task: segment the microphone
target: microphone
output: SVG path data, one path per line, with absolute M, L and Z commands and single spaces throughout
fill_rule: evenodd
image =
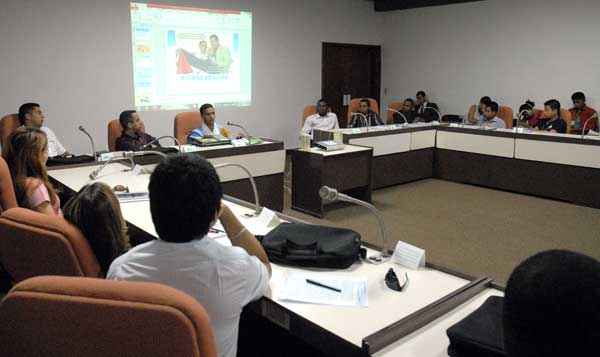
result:
M 366 128 L 367 132 L 369 131 L 369 124 L 367 118 L 363 113 L 357 112 L 351 112 L 351 115 L 357 115 L 361 116 L 364 121 L 363 122 Z
M 428 107 L 426 103 L 424 106 L 424 111 L 423 113 L 428 109 L 435 111 L 438 115 L 438 121 L 441 123 L 443 123 L 442 116 L 440 112 L 436 109 L 433 107 Z
M 91 143 L 92 149 L 92 156 L 95 162 L 96 160 L 96 154 L 95 145 L 92 137 L 81 124 L 78 128 L 80 131 L 87 135 Z
M 171 138 L 178 147 L 179 152 L 182 153 L 183 151 L 182 147 L 180 143 L 176 137 L 168 135 L 164 135 L 157 138 L 156 138 L 142 147 L 144 149 L 145 149 L 153 144 L 157 142 L 161 139 L 166 138 Z
M 103 165 L 94 170 L 88 177 L 93 180 L 96 179 L 100 172 L 110 163 L 116 159 L 122 159 L 122 158 L 130 160 L 130 168 L 124 171 L 130 171 L 134 169 L 135 165 L 133 158 L 137 156 L 141 156 L 155 154 L 160 156 L 164 158 L 168 158 L 168 155 L 159 151 L 149 150 L 145 151 L 141 151 L 135 152 L 130 151 L 124 152 L 122 157 L 113 156 L 108 160 L 103 163 Z
M 407 120 L 407 119 L 404 114 L 399 111 L 395 110 L 391 108 L 387 108 L 388 111 L 396 113 L 400 115 L 403 119 L 405 123 L 403 126 L 405 125 L 408 126 L 409 124 Z
M 261 211 L 258 193 L 257 187 L 253 176 L 249 170 L 245 167 L 239 164 L 233 163 L 223 163 L 214 165 L 215 170 L 216 169 L 231 166 L 237 167 L 243 170 L 247 175 L 250 181 L 253 190 L 255 201 L 255 210 L 254 215 L 256 216 L 260 215 Z
M 368 208 L 377 218 L 380 228 L 381 236 L 383 244 L 381 250 L 381 255 L 369 257 L 367 261 L 374 264 L 382 263 L 390 257 L 387 247 L 387 232 L 385 227 L 385 223 L 381 214 L 372 204 L 366 202 L 349 196 L 339 192 L 335 189 L 327 186 L 322 186 L 319 190 L 319 196 L 323 199 L 331 201 L 344 201 Z
M 242 129 L 246 135 L 248 139 L 248 141 L 250 145 L 259 144 L 263 143 L 263 140 L 254 136 L 249 135 L 248 131 L 240 124 L 231 122 L 232 121 L 227 121 L 227 125 L 232 126 L 234 126 Z
M 525 113 L 529 110 L 525 109 L 521 111 L 520 111 L 517 116 L 517 121 L 516 125 L 515 132 L 518 132 L 519 124 L 521 121 L 523 117 L 524 113 Z

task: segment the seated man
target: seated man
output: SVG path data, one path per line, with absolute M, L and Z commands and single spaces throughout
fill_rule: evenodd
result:
M 70 155 L 60 142 L 54 133 L 51 129 L 43 125 L 45 117 L 40 108 L 39 104 L 35 103 L 26 103 L 21 105 L 19 109 L 18 116 L 20 123 L 23 127 L 40 129 L 47 135 L 47 149 L 48 157 L 65 156 Z
M 171 286 L 184 292 L 198 300 L 209 313 L 219 356 L 236 357 L 240 313 L 246 304 L 261 297 L 268 288 L 271 268 L 268 258 L 259 241 L 244 227 L 226 204 L 222 203 L 222 187 L 216 171 L 209 161 L 197 155 L 177 155 L 164 159 L 155 169 L 150 178 L 149 187 L 150 212 L 159 239 L 138 245 L 112 262 L 107 275 L 107 279 L 153 282 Z M 208 231 L 219 219 L 233 246 L 226 246 L 207 236 Z
M 313 129 L 329 130 L 338 129 L 339 127 L 338 121 L 337 117 L 335 113 L 329 112 L 329 108 L 325 100 L 319 99 L 316 106 L 317 114 L 314 114 L 307 117 L 302 128 L 302 132 L 309 134 L 312 134 Z
M 469 110 L 467 117 L 467 123 L 472 124 L 481 124 L 485 119 L 484 112 L 487 104 L 493 100 L 488 96 L 483 96 L 480 100 L 478 105 L 472 105 Z
M 126 110 L 121 113 L 119 117 L 119 121 L 123 129 L 121 136 L 116 141 L 116 151 L 137 151 L 144 150 L 146 145 L 155 140 L 154 137 L 142 131 L 143 122 L 135 110 Z M 160 143 L 156 142 L 152 146 L 160 147 Z
M 370 109 L 370 101 L 364 98 L 360 100 L 359 108 L 357 114 L 352 115 L 352 119 L 350 125 L 352 127 L 375 126 L 384 125 L 379 115 L 375 112 Z
M 217 136 L 230 137 L 230 132 L 225 128 L 220 127 L 215 121 L 216 119 L 216 114 L 214 106 L 211 104 L 206 103 L 201 106 L 199 110 L 202 118 L 203 122 L 199 128 L 195 129 L 189 133 L 187 140 L 188 144 L 193 143 L 195 139 L 201 138 L 209 136 Z
M 498 103 L 493 101 L 489 101 L 485 106 L 484 115 L 484 119 L 481 125 L 485 127 L 502 128 L 506 128 L 506 124 L 505 121 L 497 116 L 498 108 Z
M 534 128 L 534 130 L 542 130 L 551 132 L 556 133 L 566 133 L 567 127 L 566 123 L 560 116 L 560 101 L 552 99 L 544 103 L 544 108 L 543 119 L 539 120 L 537 124 Z
M 398 113 L 393 113 L 393 120 L 394 124 L 403 124 L 405 118 L 408 123 L 413 123 L 416 118 L 415 103 L 412 98 L 406 98 L 403 103 L 403 107 L 400 111 L 401 115 Z M 405 116 L 403 119 L 402 115 Z
M 598 115 L 596 111 L 586 105 L 586 99 L 584 93 L 580 92 L 577 92 L 572 95 L 573 108 L 569 109 L 571 115 L 572 121 L 572 133 L 581 133 L 583 129 L 583 126 L 587 120 L 591 118 L 591 119 L 588 123 L 586 129 L 585 127 L 586 132 L 590 130 L 596 130 L 597 126 L 598 119 Z
M 416 122 L 422 122 L 441 121 L 440 115 L 438 113 L 439 109 L 436 103 L 429 102 L 426 94 L 423 90 L 416 93 L 416 108 L 415 108 L 417 115 Z
M 508 357 L 540 357 L 587 356 L 598 355 L 600 344 L 600 309 L 598 305 L 600 298 L 600 262 L 593 258 L 578 253 L 562 250 L 551 250 L 537 254 L 521 263 L 512 273 L 506 286 L 503 310 L 503 329 L 505 350 Z

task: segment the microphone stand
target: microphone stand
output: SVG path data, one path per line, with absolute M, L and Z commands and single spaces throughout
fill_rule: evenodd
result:
M 92 156 L 95 162 L 96 161 L 97 161 L 95 146 L 94 141 L 92 137 L 81 124 L 78 129 L 88 136 L 92 146 Z
M 214 165 L 215 170 L 216 169 L 231 166 L 237 167 L 243 170 L 247 174 L 248 178 L 249 179 L 253 190 L 255 201 L 255 207 L 254 216 L 256 216 L 260 215 L 261 211 L 259 198 L 258 191 L 254 178 L 250 171 L 245 167 L 239 164 L 235 163 L 223 163 Z
M 357 112 L 351 112 L 351 115 L 357 115 L 361 116 L 365 125 L 367 133 L 368 131 L 369 133 L 369 125 L 368 121 L 366 117 L 363 113 Z
M 254 136 L 249 135 L 248 131 L 240 124 L 234 123 L 230 121 L 227 121 L 227 125 L 237 127 L 242 129 L 246 135 L 247 136 L 249 145 L 252 145 L 259 144 L 263 143 L 263 140 L 258 138 Z
M 527 110 L 523 110 L 518 114 L 517 118 L 517 122 L 516 125 L 515 132 L 518 133 L 520 121 L 521 123 L 523 116 L 523 114 L 528 111 Z
M 424 114 L 427 109 L 429 109 L 435 111 L 438 115 L 438 120 L 440 124 L 443 123 L 442 116 L 440 112 L 436 109 L 433 107 L 428 107 L 425 103 L 423 114 Z
M 168 135 L 164 135 L 157 138 L 156 138 L 150 142 L 143 146 L 143 150 L 144 149 L 159 141 L 161 139 L 165 138 L 169 138 L 173 139 L 174 143 L 178 146 L 179 152 L 182 153 L 183 151 L 182 145 L 180 143 L 176 137 Z
M 322 186 L 319 191 L 319 194 L 322 199 L 333 201 L 343 201 L 362 206 L 370 210 L 372 214 L 376 216 L 380 229 L 381 237 L 383 244 L 381 248 L 381 255 L 372 256 L 367 258 L 367 261 L 373 264 L 378 264 L 382 263 L 390 258 L 387 247 L 387 232 L 384 220 L 380 212 L 371 204 L 338 192 L 336 189 L 326 186 Z
M 581 139 L 584 139 L 585 137 L 585 131 L 587 128 L 587 124 L 588 124 L 590 120 L 598 118 L 597 114 L 593 114 L 595 115 L 590 116 L 586 121 L 583 126 L 582 129 Z
M 400 115 L 404 121 L 405 123 L 401 125 L 404 126 L 408 126 L 409 124 L 407 120 L 407 119 L 404 114 L 399 111 L 395 110 L 391 108 L 387 108 L 388 111 L 396 113 Z

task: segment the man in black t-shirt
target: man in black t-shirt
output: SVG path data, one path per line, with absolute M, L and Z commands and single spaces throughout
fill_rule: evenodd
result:
M 566 133 L 567 129 L 567 125 L 565 121 L 560 117 L 560 102 L 554 99 L 551 99 L 544 103 L 544 110 L 543 119 L 539 120 L 534 129 L 539 130 L 547 131 L 555 133 Z

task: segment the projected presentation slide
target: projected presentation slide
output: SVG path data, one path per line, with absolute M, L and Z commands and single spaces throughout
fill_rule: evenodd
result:
M 238 106 L 251 105 L 252 14 L 248 12 L 203 9 L 151 4 L 131 3 L 132 43 L 135 105 L 138 110 L 169 110 L 196 109 L 203 103 Z

